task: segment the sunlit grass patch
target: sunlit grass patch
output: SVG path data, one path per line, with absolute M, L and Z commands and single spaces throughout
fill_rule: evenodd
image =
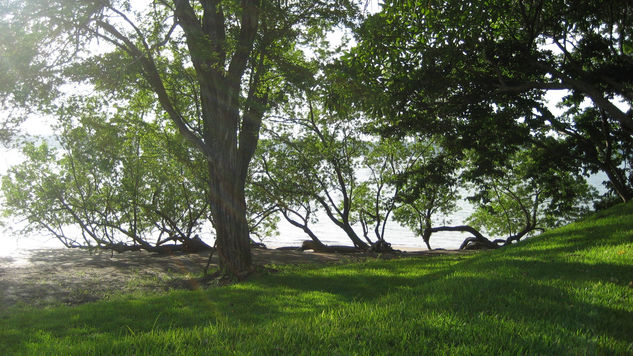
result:
M 1 319 L 0 350 L 1 354 L 148 354 L 155 355 L 192 354 L 324 354 L 328 355 L 373 354 L 633 354 L 633 245 L 631 234 L 633 226 L 633 204 L 620 206 L 583 221 L 504 249 L 463 256 L 442 256 L 388 260 L 371 260 L 343 265 L 283 267 L 276 273 L 260 273 L 246 282 L 225 287 L 115 296 L 109 300 L 77 306 L 39 309 L 30 307 L 15 308 Z

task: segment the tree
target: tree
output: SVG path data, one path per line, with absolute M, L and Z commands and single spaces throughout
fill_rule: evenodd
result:
M 523 149 L 514 154 L 511 159 L 511 168 L 494 175 L 489 175 L 475 180 L 472 189 L 476 194 L 469 199 L 476 203 L 475 210 L 467 220 L 470 225 L 429 227 L 424 232 L 427 237 L 438 231 L 457 231 L 469 233 L 473 236 L 465 239 L 460 248 L 466 248 L 470 244 L 492 248 L 513 243 L 536 232 L 559 226 L 579 218 L 588 211 L 594 193 L 582 176 L 558 167 L 555 162 L 546 163 L 537 157 L 543 153 L 541 148 L 533 147 L 529 149 Z M 496 237 L 506 236 L 492 241 L 484 236 L 484 232 Z
M 256 149 L 261 123 L 267 109 L 283 96 L 284 86 L 289 83 L 299 83 L 310 76 L 301 63 L 302 54 L 295 46 L 320 36 L 328 26 L 348 21 L 356 8 L 348 1 L 319 2 L 250 0 L 234 1 L 207 0 L 195 2 L 183 0 L 165 1 L 149 1 L 140 7 L 129 1 L 32 1 L 25 2 L 12 1 L 2 8 L 2 25 L 19 44 L 22 39 L 29 50 L 26 54 L 27 71 L 32 70 L 52 89 L 70 82 L 86 82 L 114 100 L 120 92 L 142 88 L 153 92 L 158 107 L 155 113 L 171 120 L 182 136 L 207 159 L 209 205 L 214 223 L 221 273 L 241 278 L 251 271 L 250 241 L 246 214 L 245 189 L 249 164 Z M 21 103 L 55 103 L 50 96 L 35 95 L 24 98 Z M 10 88 L 22 87 L 20 78 L 12 77 L 14 81 Z M 54 93 L 56 102 L 65 100 Z
M 568 157 L 575 157 L 578 166 L 582 166 L 591 173 L 604 172 L 608 178 L 607 187 L 618 196 L 621 201 L 628 201 L 633 198 L 633 172 L 630 168 L 633 157 L 633 140 L 630 140 L 627 133 L 620 129 L 609 118 L 604 111 L 591 107 L 581 107 L 581 103 L 575 102 L 574 97 L 569 97 L 566 102 L 567 111 L 557 120 L 550 120 L 555 123 L 556 130 L 563 138 L 559 144 L 549 144 L 549 156 L 557 156 L 556 152 L 569 152 Z
M 206 197 L 205 162 L 201 155 L 187 147 L 184 141 L 167 127 L 145 122 L 143 113 L 147 113 L 144 103 L 119 109 L 107 115 L 98 99 L 92 98 L 77 98 L 56 113 L 60 121 L 59 133 L 50 146 L 45 142 L 38 146 L 28 141 L 24 148 L 25 162 L 11 168 L 3 180 L 2 188 L 5 200 L 5 213 L 26 219 L 25 231 L 42 230 L 55 237 L 68 247 L 95 247 L 122 251 L 143 249 L 154 252 L 197 251 L 210 248 L 197 237 L 204 225 L 209 222 L 209 208 Z
M 399 172 L 396 178 L 396 184 L 398 188 L 398 194 L 396 195 L 397 207 L 394 213 L 395 220 L 410 228 L 417 235 L 422 237 L 428 249 L 432 249 L 429 241 L 431 235 L 426 232 L 434 226 L 433 220 L 438 214 L 447 215 L 455 210 L 457 201 L 461 198 L 458 192 L 458 172 L 462 163 L 454 158 L 442 152 L 440 140 L 422 141 L 412 143 L 404 148 L 415 158 L 407 169 Z
M 267 132 L 280 148 L 281 155 L 277 154 L 276 163 L 271 160 L 276 159 L 272 155 L 263 158 L 268 159 L 268 165 L 262 167 L 268 170 L 267 176 L 285 179 L 286 174 L 295 179 L 292 189 L 281 194 L 280 197 L 286 197 L 286 201 L 281 204 L 282 213 L 289 207 L 291 202 L 297 203 L 299 198 L 306 213 L 313 213 L 308 201 L 313 200 L 336 226 L 343 230 L 357 248 L 366 249 L 369 245 L 360 238 L 354 229 L 355 207 L 354 203 L 358 186 L 357 170 L 366 148 L 366 144 L 361 138 L 361 134 L 356 128 L 357 123 L 347 117 L 341 118 L 340 113 L 324 107 L 317 91 L 304 94 L 308 105 L 307 112 L 287 112 L 285 120 Z M 302 218 L 304 228 L 309 220 L 309 215 Z M 279 164 L 280 158 L 288 162 Z M 316 241 L 312 235 L 306 231 L 311 238 Z
M 255 159 L 253 179 L 253 185 L 256 189 L 258 196 L 273 203 L 280 214 L 292 225 L 302 230 L 320 248 L 326 247 L 312 230 L 310 225 L 317 222 L 316 214 L 318 206 L 311 192 L 318 188 L 313 186 L 314 181 L 310 180 L 310 174 L 306 174 L 303 156 L 295 154 L 291 146 L 286 143 L 290 139 L 284 135 L 284 140 L 263 139 Z
M 358 219 L 362 227 L 365 238 L 374 246 L 382 244 L 386 244 L 385 233 L 386 226 L 392 218 L 410 228 L 421 236 L 426 222 L 430 223 L 431 215 L 439 211 L 448 212 L 451 202 L 455 200 L 456 196 L 453 191 L 454 185 L 450 184 L 448 179 L 440 181 L 430 181 L 428 176 L 423 179 L 428 190 L 419 190 L 423 184 L 410 184 L 413 177 L 420 179 L 425 172 L 429 173 L 432 168 L 430 162 L 437 158 L 439 146 L 434 142 L 418 140 L 411 138 L 397 139 L 382 139 L 369 143 L 369 148 L 363 158 L 361 169 L 368 171 L 368 177 L 360 183 L 357 198 Z M 374 235 L 378 238 L 376 243 L 371 242 L 368 235 L 372 223 Z M 445 168 L 451 165 L 440 165 Z
M 368 142 L 366 151 L 362 159 L 362 170 L 369 172 L 366 180 L 360 182 L 354 204 L 357 208 L 357 218 L 362 228 L 364 238 L 371 245 L 374 250 L 381 250 L 389 246 L 385 239 L 385 228 L 396 206 L 395 198 L 398 193 L 398 188 L 392 184 L 396 176 L 406 163 L 403 163 L 403 146 L 397 141 L 382 140 L 378 142 Z M 373 224 L 373 234 L 377 240 L 373 243 L 369 235 Z
M 633 8 L 630 2 L 606 1 L 533 1 L 460 2 L 456 1 L 386 1 L 381 12 L 369 18 L 358 31 L 359 43 L 345 59 L 356 82 L 359 98 L 372 98 L 364 103 L 366 110 L 378 118 L 385 134 L 417 133 L 427 135 L 441 135 L 447 138 L 446 148 L 456 153 L 471 150 L 472 158 L 476 160 L 475 171 L 485 175 L 505 165 L 508 158 L 521 148 L 560 132 L 577 135 L 595 145 L 607 146 L 611 140 L 589 135 L 584 128 L 587 117 L 573 116 L 572 121 L 548 113 L 544 104 L 547 93 L 556 90 L 568 90 L 575 103 L 587 102 L 601 115 L 592 115 L 593 126 L 600 126 L 605 119 L 614 136 L 630 145 L 633 133 L 633 90 L 633 27 L 629 21 Z M 618 191 L 623 200 L 630 200 L 629 187 Z M 597 166 L 589 161 L 586 153 L 579 156 L 584 164 Z M 602 165 L 610 178 L 615 176 Z M 616 181 L 612 181 L 614 188 L 622 186 Z M 563 101 L 563 106 L 572 105 L 570 101 Z

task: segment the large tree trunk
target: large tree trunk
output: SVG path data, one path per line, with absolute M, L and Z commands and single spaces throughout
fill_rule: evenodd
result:
M 245 276 L 251 269 L 250 241 L 246 215 L 244 188 L 249 164 L 256 147 L 262 118 L 267 105 L 267 95 L 260 92 L 260 76 L 267 71 L 264 67 L 265 49 L 269 44 L 264 44 L 259 50 L 258 64 L 253 66 L 255 59 L 253 55 L 254 45 L 258 33 L 262 1 L 245 0 L 227 5 L 220 1 L 201 1 L 194 4 L 188 0 L 172 0 L 173 7 L 167 1 L 162 4 L 174 11 L 175 20 L 183 32 L 199 87 L 200 113 L 192 115 L 190 107 L 173 100 L 170 87 L 166 87 L 154 57 L 155 47 L 150 48 L 143 38 L 128 38 L 114 26 L 106 21 L 97 20 L 96 25 L 112 37 L 109 42 L 138 60 L 142 68 L 142 74 L 156 94 L 160 104 L 183 137 L 207 158 L 209 169 L 209 201 L 216 231 L 216 241 L 220 263 L 220 273 L 239 278 Z M 248 69 L 250 74 L 247 99 L 243 101 L 240 96 L 243 92 L 244 76 Z M 224 6 L 236 6 L 236 18 L 225 16 Z M 239 22 L 239 32 L 227 39 L 228 22 L 232 31 Z M 137 32 L 141 31 L 130 22 Z
M 246 277 L 252 268 L 252 263 L 249 232 L 246 216 L 246 207 L 244 193 L 244 183 L 234 174 L 217 168 L 209 162 L 210 190 L 211 211 L 216 232 L 216 245 L 219 262 L 220 274 L 242 278 Z

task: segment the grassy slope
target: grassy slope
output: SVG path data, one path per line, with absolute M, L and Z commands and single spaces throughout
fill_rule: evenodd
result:
M 35 310 L 15 310 L 9 315 L 0 316 L 0 354 L 227 354 L 470 354 L 633 354 L 633 287 L 628 285 L 633 282 L 633 203 L 599 213 L 579 223 L 555 230 L 516 246 L 470 256 L 453 256 L 369 262 L 320 268 L 286 268 L 280 273 L 257 276 L 242 284 L 209 290 L 179 291 L 161 295 L 130 297 L 78 306 Z

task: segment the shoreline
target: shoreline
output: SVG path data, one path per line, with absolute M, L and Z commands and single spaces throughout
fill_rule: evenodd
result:
M 20 304 L 40 307 L 59 304 L 74 305 L 122 295 L 162 292 L 175 289 L 191 289 L 202 288 L 197 281 L 208 259 L 209 252 L 187 254 L 179 253 L 168 255 L 160 255 L 144 251 L 130 251 L 122 253 L 102 250 L 68 249 L 40 249 L 22 250 L 12 256 L 0 256 L 0 313 L 13 305 Z M 384 258 L 417 257 L 450 254 L 463 254 L 469 252 L 450 250 L 422 251 L 408 251 L 401 254 L 387 254 L 379 255 L 363 252 L 342 254 L 305 251 L 262 249 L 253 249 L 253 263 L 261 266 L 292 265 L 303 264 L 324 265 L 359 261 L 374 257 Z M 212 266 L 217 266 L 217 255 L 213 255 Z
M 15 259 L 22 258 L 29 255 L 34 251 L 59 250 L 59 251 L 70 250 L 92 251 L 94 253 L 109 253 L 114 252 L 114 254 L 118 254 L 118 252 L 105 249 L 94 249 L 79 247 L 75 248 L 71 248 L 60 246 L 45 245 L 43 246 L 16 247 L 7 249 L 5 248 L 0 251 L 0 262 L 4 259 Z M 398 245 L 392 244 L 394 250 L 408 253 L 413 252 L 418 252 L 431 251 L 424 247 L 405 245 Z M 276 250 L 280 249 L 292 251 L 292 248 L 300 249 L 301 245 L 292 245 L 278 244 L 265 244 L 267 248 L 262 250 Z M 447 251 L 455 250 L 457 249 L 445 248 L 439 248 L 432 251 L 442 250 Z M 354 247 L 354 246 L 341 244 L 336 246 Z M 252 251 L 260 249 L 258 248 L 252 248 Z
M 35 232 L 24 235 L 6 228 L 0 231 L 0 257 L 13 255 L 18 251 L 47 248 L 66 248 L 55 238 L 43 233 Z M 264 243 L 269 249 L 280 247 L 299 247 L 304 240 L 309 240 L 309 236 L 303 236 L 295 231 L 279 227 L 279 235 L 266 237 L 262 241 L 254 237 L 254 241 Z M 402 231 L 394 230 L 389 232 L 388 241 L 394 249 L 405 251 L 415 251 L 426 250 L 426 246 L 421 237 L 414 236 L 408 230 L 406 234 Z M 457 249 L 467 236 L 461 233 L 441 232 L 433 235 L 430 245 L 434 248 Z M 322 229 L 319 233 L 324 237 L 320 240 L 327 245 L 351 246 L 352 244 L 348 237 L 342 235 L 335 229 Z M 208 236 L 201 236 L 203 241 L 211 246 L 214 240 Z

